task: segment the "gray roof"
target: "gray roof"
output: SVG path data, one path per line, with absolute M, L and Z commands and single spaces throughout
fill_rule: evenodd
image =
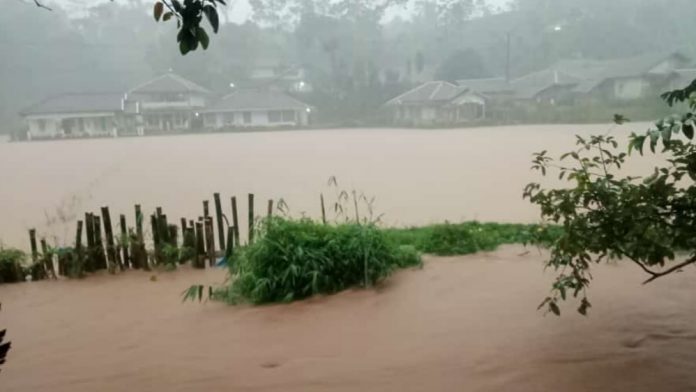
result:
M 147 94 L 170 93 L 187 93 L 194 92 L 204 94 L 210 94 L 209 90 L 191 81 L 173 73 L 167 73 L 140 85 L 131 90 L 129 94 Z
M 403 104 L 410 104 L 445 103 L 470 90 L 467 87 L 455 85 L 445 81 L 431 81 L 423 84 L 396 97 L 387 102 L 386 105 Z
M 306 104 L 283 92 L 269 89 L 240 89 L 220 99 L 202 112 L 221 112 L 230 111 L 253 110 L 303 110 L 311 106 Z
M 683 88 L 691 84 L 696 78 L 696 68 L 691 68 L 687 69 L 678 69 L 674 71 L 671 77 L 670 84 L 670 88 Z
M 21 111 L 20 114 L 26 116 L 31 115 L 48 114 L 71 113 L 119 112 L 122 110 L 122 101 L 125 96 L 121 93 L 77 93 L 73 94 L 63 94 L 50 97 Z
M 554 86 L 574 86 L 582 80 L 559 70 L 551 69 L 547 69 L 526 75 L 512 81 L 511 84 L 517 97 L 525 99 L 529 99 L 534 98 L 538 94 Z
M 508 83 L 506 79 L 502 77 L 495 77 L 491 78 L 471 79 L 462 80 L 458 80 L 457 83 L 474 91 L 484 94 L 492 94 L 510 92 L 513 90 L 512 86 Z

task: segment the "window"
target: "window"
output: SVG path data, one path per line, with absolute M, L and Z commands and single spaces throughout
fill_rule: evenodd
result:
M 285 122 L 293 122 L 296 120 L 295 115 L 295 111 L 290 110 L 286 110 L 282 112 L 282 121 Z
M 251 117 L 251 112 L 243 112 L 243 120 L 244 124 L 250 124 L 252 116 Z
M 282 121 L 282 116 L 283 112 L 279 111 L 269 111 L 268 114 L 269 122 L 273 123 L 277 123 Z

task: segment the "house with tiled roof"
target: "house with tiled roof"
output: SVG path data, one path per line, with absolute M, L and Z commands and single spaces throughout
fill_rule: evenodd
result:
M 485 118 L 486 101 L 483 96 L 463 86 L 459 86 L 445 81 L 432 81 L 420 85 L 388 101 L 385 106 L 391 113 L 393 123 L 398 125 L 425 126 L 452 125 L 474 121 Z
M 126 95 L 128 100 L 137 102 L 141 120 L 139 133 L 150 133 L 180 131 L 188 130 L 196 127 L 199 120 L 200 112 L 210 103 L 213 98 L 211 91 L 191 81 L 171 72 L 167 72 L 130 90 Z
M 135 109 L 127 102 L 123 93 L 69 93 L 49 97 L 31 106 L 24 109 L 20 112 L 27 125 L 27 139 L 42 139 L 60 137 L 85 137 L 116 136 L 122 131 L 135 128 Z
M 208 128 L 218 129 L 225 128 L 261 127 L 291 127 L 304 126 L 308 124 L 313 110 L 311 106 L 277 89 L 265 88 L 251 88 L 247 89 L 239 89 L 217 101 L 202 111 L 204 126 Z

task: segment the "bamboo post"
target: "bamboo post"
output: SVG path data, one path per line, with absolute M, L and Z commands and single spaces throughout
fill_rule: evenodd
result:
M 213 222 L 212 217 L 207 217 L 204 222 L 205 228 L 206 249 L 207 253 L 208 263 L 210 267 L 214 266 L 215 262 L 215 250 L 214 239 Z
M 32 262 L 35 264 L 38 260 L 38 253 L 36 237 L 36 229 L 30 229 L 29 232 L 32 258 Z
M 204 200 L 203 203 L 203 216 L 204 218 L 208 218 L 209 216 L 209 200 Z
M 223 224 L 223 216 L 220 197 L 220 193 L 214 193 L 214 199 L 216 214 L 218 233 L 219 249 L 223 252 L 225 249 L 225 230 Z
M 93 213 L 85 213 L 85 218 L 84 223 L 86 235 L 85 265 L 85 270 L 88 272 L 94 272 L 96 269 L 96 254 L 94 233 L 93 224 Z
M 169 225 L 168 230 L 168 234 L 169 244 L 175 247 L 179 246 L 178 245 L 178 226 L 174 225 Z
M 110 273 L 115 273 L 117 267 L 120 263 L 117 256 L 113 234 L 113 229 L 108 206 L 101 207 L 106 242 L 107 260 L 107 267 Z
M 56 277 L 55 270 L 53 262 L 53 257 L 49 253 L 48 247 L 45 239 L 43 237 L 40 241 L 41 247 L 42 249 L 43 261 L 46 269 L 51 272 L 52 277 Z
M 228 263 L 234 251 L 234 228 L 232 227 L 228 227 L 227 234 L 227 246 L 225 251 L 225 255 Z
M 320 194 L 321 207 L 322 221 L 325 226 L 327 222 L 326 219 L 325 203 L 323 193 Z
M 78 259 L 74 261 L 79 265 L 82 265 L 84 270 L 84 251 L 82 245 L 82 241 L 83 221 L 78 220 L 77 225 L 75 244 L 75 255 Z
M 121 214 L 120 217 L 121 239 L 120 244 L 122 252 L 122 264 L 125 269 L 130 268 L 130 259 L 129 250 L 127 245 L 129 241 L 128 240 L 128 231 L 126 221 L 126 216 L 123 214 Z
M 153 240 L 154 248 L 154 259 L 156 264 L 161 264 L 161 260 L 160 237 L 159 233 L 158 220 L 156 215 L 151 215 L 151 223 Z
M 143 228 L 144 215 L 142 213 L 141 205 L 137 204 L 135 207 L 136 231 L 136 235 L 137 245 L 134 250 L 137 250 L 136 255 L 133 259 L 134 263 L 138 266 L 135 268 L 143 268 L 147 271 L 149 271 L 149 267 L 146 248 L 145 247 Z
M 161 244 L 170 244 L 169 231 L 169 227 L 167 218 L 167 214 L 161 214 L 158 218 L 159 239 Z
M 254 222 L 255 218 L 254 209 L 254 194 L 250 193 L 248 195 L 248 244 L 251 245 L 254 239 Z
M 270 218 L 272 217 L 273 209 L 273 204 L 274 204 L 272 199 L 270 199 L 268 200 L 267 213 L 267 217 Z
M 187 230 L 187 223 L 186 218 L 182 217 L 181 220 L 181 227 L 182 237 L 182 241 L 185 242 L 184 240 L 186 236 Z
M 93 228 L 94 242 L 95 246 L 96 268 L 99 269 L 107 269 L 107 261 L 101 234 L 101 218 L 97 215 L 92 214 Z
M 129 229 L 128 232 L 129 243 L 131 260 L 131 264 L 132 268 L 136 269 L 140 269 L 142 266 L 142 259 L 140 255 L 140 250 L 137 236 L 134 232 L 133 229 Z
M 196 222 L 195 225 L 196 249 L 196 256 L 194 262 L 194 267 L 201 269 L 205 268 L 204 258 L 205 250 L 203 228 L 203 224 L 200 222 Z
M 235 230 L 234 235 L 235 241 L 235 243 L 238 247 L 240 244 L 240 238 L 238 216 L 237 204 L 236 197 L 232 197 L 231 200 L 232 212 L 233 226 Z

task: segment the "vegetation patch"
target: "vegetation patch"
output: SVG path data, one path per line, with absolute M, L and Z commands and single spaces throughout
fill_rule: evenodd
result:
M 549 245 L 561 235 L 561 229 L 556 226 L 550 226 L 531 224 L 515 224 L 481 223 L 480 222 L 447 223 L 421 227 L 384 229 L 386 236 L 392 241 L 398 244 L 412 246 L 420 252 L 424 253 L 444 256 L 451 255 L 464 255 L 484 251 L 491 251 L 504 244 L 512 244 L 516 243 L 525 244 L 533 243 L 543 245 Z
M 232 303 L 247 301 L 253 303 L 286 302 L 319 294 L 330 294 L 355 286 L 370 286 L 382 280 L 397 268 L 420 265 L 420 258 L 415 247 L 396 243 L 382 230 L 371 224 L 348 223 L 332 225 L 326 225 L 306 219 L 296 220 L 273 218 L 264 221 L 256 242 L 237 252 L 229 264 L 233 278 L 229 286 L 216 292 L 216 297 Z

